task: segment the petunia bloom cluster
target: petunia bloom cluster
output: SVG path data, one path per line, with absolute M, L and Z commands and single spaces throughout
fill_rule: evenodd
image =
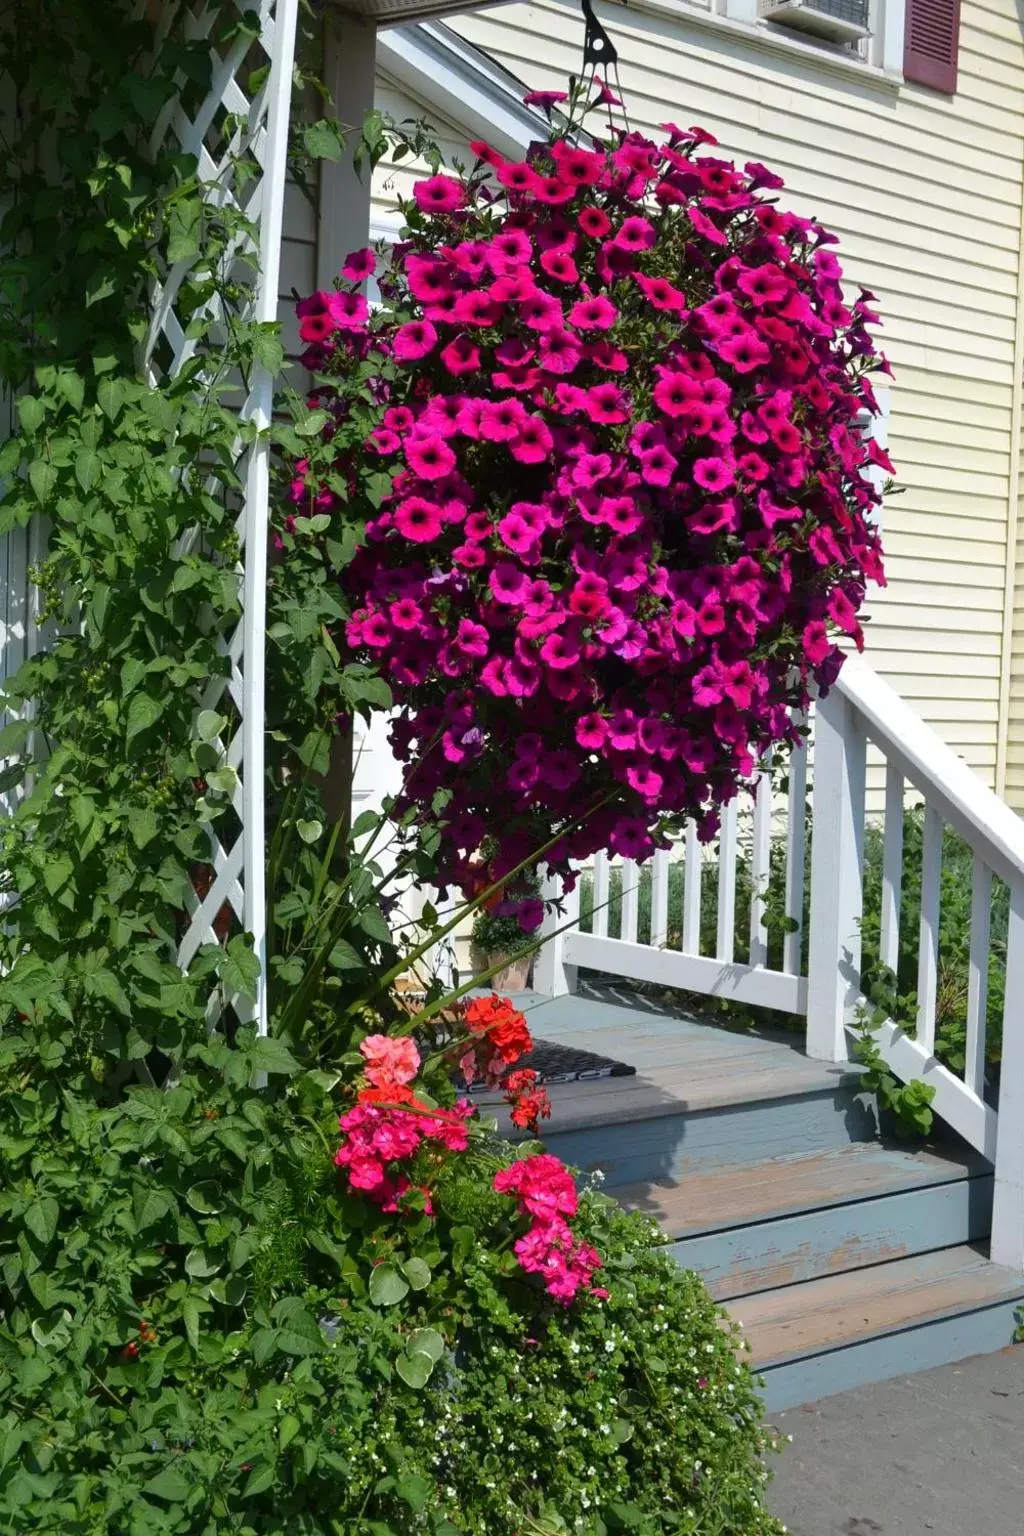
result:
M 365 542 L 343 578 L 351 613 L 343 638 L 350 655 L 379 666 L 394 695 L 393 749 L 409 766 L 404 796 L 423 820 L 440 822 L 437 883 L 473 892 L 504 878 L 554 838 L 546 863 L 572 881 L 572 864 L 602 849 L 643 860 L 684 819 L 694 816 L 705 839 L 768 747 L 796 739 L 792 716 L 835 679 L 843 657 L 835 638 L 864 643 L 859 616 L 868 580 L 884 581 L 874 515 L 888 458 L 863 432 L 876 404 L 868 374 L 884 365 L 870 336 L 872 294 L 845 295 L 831 233 L 778 205 L 779 178 L 755 161 L 741 168 L 715 153 L 710 134 L 667 124 L 660 142 L 629 131 L 594 149 L 555 135 L 515 163 L 481 142 L 473 171 L 421 180 L 406 211 L 409 231 L 381 279 L 384 307 L 371 315 L 358 288 L 373 253 L 353 253 L 338 290 L 304 301 L 301 324 L 331 434 L 366 383 L 366 360 L 379 359 L 378 410 L 364 450 L 386 474 L 386 491 L 368 511 Z M 308 509 L 330 507 L 332 492 L 308 473 L 296 473 L 292 500 Z M 521 911 L 524 928 L 543 916 L 535 900 Z

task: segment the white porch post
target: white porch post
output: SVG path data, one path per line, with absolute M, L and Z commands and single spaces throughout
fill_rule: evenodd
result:
M 862 883 L 864 836 L 866 738 L 850 703 L 835 687 L 815 708 L 813 755 L 813 809 L 808 966 L 807 1052 L 810 1057 L 827 1061 L 844 1061 L 848 1055 L 845 1026 L 849 1004 L 859 984 L 861 952 Z
M 374 104 L 376 45 L 376 30 L 373 20 L 331 12 L 325 20 L 324 55 L 324 82 L 330 94 L 329 110 L 346 129 L 346 153 L 340 161 L 321 161 L 317 249 L 317 285 L 322 289 L 331 287 L 348 252 L 366 246 L 369 236 L 371 196 L 371 177 L 367 167 L 360 178 L 353 167 L 352 153 L 364 120 Z
M 1024 881 L 1018 879 L 1011 885 L 1002 1039 L 994 1193 L 990 1255 L 993 1261 L 1020 1271 L 1024 1269 Z
M 580 891 L 578 883 L 574 890 L 563 897 L 563 914 L 547 910 L 540 933 L 544 941 L 535 958 L 533 986 L 534 990 L 546 997 L 557 997 L 575 992 L 577 985 L 577 968 L 565 961 L 565 943 L 568 932 L 578 926 L 580 906 Z M 561 894 L 561 880 L 547 873 L 542 883 L 541 896 L 546 903 L 557 899 Z

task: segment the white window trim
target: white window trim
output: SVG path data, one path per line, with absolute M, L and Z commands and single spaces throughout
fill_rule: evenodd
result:
M 701 7 L 683 0 L 629 0 L 630 9 L 672 21 L 697 30 L 730 35 L 788 59 L 800 58 L 822 71 L 858 81 L 886 93 L 898 91 L 903 83 L 903 59 L 905 0 L 873 0 L 875 11 L 882 10 L 881 25 L 872 39 L 874 59 L 870 60 L 811 42 L 756 16 L 756 0 L 720 0 L 722 11 Z

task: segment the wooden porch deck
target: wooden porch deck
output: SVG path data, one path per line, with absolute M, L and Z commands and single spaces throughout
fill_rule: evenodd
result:
M 724 1027 L 670 1002 L 641 996 L 627 984 L 582 982 L 578 993 L 551 1000 L 526 993 L 517 998 L 537 1039 L 598 1053 L 636 1068 L 636 1075 L 551 1084 L 552 1117 L 542 1132 L 549 1149 L 584 1171 L 602 1170 L 609 1193 L 658 1219 L 677 1261 L 701 1273 L 715 1297 L 742 1316 L 754 1366 L 765 1374 L 768 1406 L 778 1409 L 860 1384 L 1005 1347 L 1013 1338 L 1015 1313 L 1024 1298 L 1024 1278 L 988 1261 L 993 1179 L 990 1164 L 952 1134 L 925 1146 L 887 1143 L 879 1134 L 874 1103 L 862 1089 L 860 1068 L 814 1062 L 803 1054 L 803 1036 Z

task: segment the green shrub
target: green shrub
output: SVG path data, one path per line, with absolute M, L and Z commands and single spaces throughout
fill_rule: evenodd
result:
M 0 1152 L 5 1180 L 0 1202 L 0 1526 L 15 1536 L 158 1536 L 292 1536 L 520 1536 L 524 1532 L 768 1535 L 780 1529 L 763 1511 L 762 1433 L 753 1382 L 703 1285 L 659 1253 L 656 1229 L 595 1192 L 585 1193 L 574 1228 L 604 1254 L 607 1297 L 560 1306 L 520 1269 L 510 1247 L 509 1200 L 490 1191 L 492 1175 L 514 1152 L 494 1144 L 453 1160 L 435 1185 L 436 1210 L 397 1221 L 338 1191 L 329 1078 L 300 1069 L 282 1045 L 241 1034 L 232 1048 L 218 1038 L 193 1049 L 170 1091 L 137 1085 L 106 1106 L 85 1073 L 46 1073 L 30 1038 L 11 1033 L 0 1047 Z M 267 1092 L 250 1086 L 256 1071 L 271 1074 Z

